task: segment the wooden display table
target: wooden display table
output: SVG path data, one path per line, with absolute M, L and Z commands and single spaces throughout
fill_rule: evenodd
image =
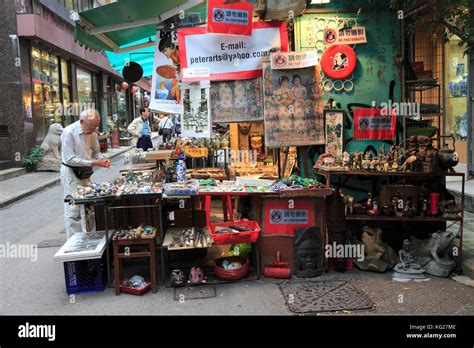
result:
M 126 239 L 114 239 L 113 242 L 114 255 L 115 293 L 116 295 L 120 295 L 120 289 L 122 274 L 122 260 L 132 258 L 145 257 L 149 258 L 150 266 L 150 276 L 152 291 L 154 294 L 157 290 L 156 255 L 156 239 L 154 235 L 152 238 Z M 120 251 L 120 247 L 133 247 L 136 246 L 147 246 L 149 251 L 143 251 L 135 252 L 130 250 L 122 253 Z

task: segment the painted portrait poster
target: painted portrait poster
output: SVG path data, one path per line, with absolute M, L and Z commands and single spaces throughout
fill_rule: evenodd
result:
M 227 123 L 238 122 L 263 121 L 263 86 L 261 77 L 253 79 L 229 81 L 212 82 L 211 87 L 211 103 L 213 122 Z
M 305 68 L 284 70 L 272 70 L 269 63 L 264 63 L 263 69 L 264 77 L 264 108 L 265 140 L 267 147 L 305 146 L 325 143 L 324 134 L 324 126 L 320 71 L 319 65 Z
M 179 53 L 177 43 L 176 32 L 169 32 L 157 31 L 156 41 L 154 55 L 154 65 L 152 79 L 152 88 L 151 99 L 149 108 L 154 111 L 166 113 L 181 114 L 183 111 L 183 104 L 182 95 L 177 77 L 179 65 Z

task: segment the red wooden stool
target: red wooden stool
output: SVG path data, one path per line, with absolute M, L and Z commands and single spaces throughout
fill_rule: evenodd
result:
M 223 211 L 224 221 L 234 221 L 233 218 L 233 208 L 231 199 L 231 195 L 223 195 L 221 196 L 222 202 L 222 207 Z M 210 223 L 211 209 L 211 196 L 207 194 L 201 202 L 201 209 L 205 209 L 206 213 L 206 225 L 208 225 L 208 227 Z

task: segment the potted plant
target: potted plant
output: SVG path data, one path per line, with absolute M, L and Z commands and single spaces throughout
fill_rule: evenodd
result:
M 25 165 L 28 171 L 34 171 L 36 168 L 43 155 L 43 150 L 44 149 L 39 146 L 34 147 L 36 148 L 31 149 L 28 155 L 23 162 L 23 165 Z

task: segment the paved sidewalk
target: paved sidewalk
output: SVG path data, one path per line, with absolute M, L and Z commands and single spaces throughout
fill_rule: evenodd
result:
M 472 212 L 474 212 L 474 179 L 472 180 L 465 180 L 465 210 Z M 460 202 L 462 189 L 462 180 L 457 180 L 455 181 L 448 181 L 446 184 L 447 189 L 453 194 L 458 202 Z
M 0 181 L 0 208 L 4 207 L 23 198 L 45 189 L 54 185 L 60 181 L 60 176 L 59 172 L 32 172 L 13 178 L 2 181 Z M 110 149 L 105 153 L 103 155 L 107 158 L 113 158 L 126 152 L 135 147 L 133 146 L 124 146 Z M 158 132 L 152 132 L 152 138 L 154 145 L 161 142 L 161 136 L 158 135 Z
M 20 176 L 2 181 L 0 181 L 0 208 L 33 194 L 46 188 L 54 185 L 60 181 L 60 176 L 59 172 L 32 172 Z M 110 149 L 105 153 L 103 155 L 107 158 L 112 158 L 130 150 L 134 146 L 128 146 L 126 147 L 121 147 Z

